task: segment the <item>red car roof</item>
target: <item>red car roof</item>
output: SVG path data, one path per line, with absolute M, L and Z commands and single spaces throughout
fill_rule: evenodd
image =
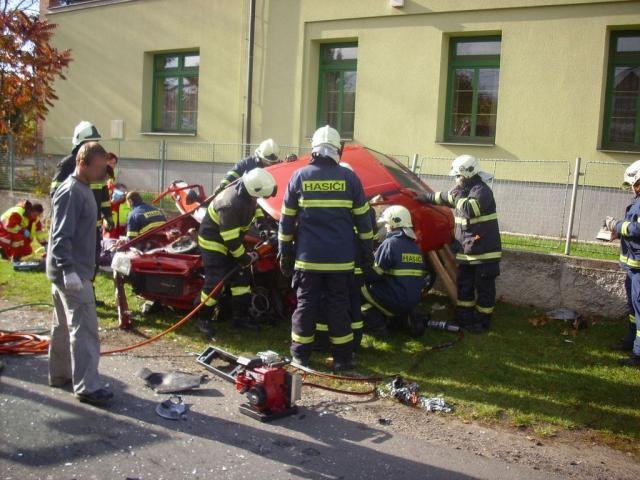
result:
M 412 172 L 393 158 L 359 145 L 345 145 L 340 162 L 348 163 L 361 180 L 366 197 L 370 199 L 377 195 L 384 195 L 384 204 L 399 204 L 408 208 L 412 214 L 415 229 L 419 243 L 424 251 L 440 248 L 451 241 L 453 225 L 453 216 L 448 208 L 421 204 L 411 195 L 402 192 L 407 188 L 416 190 L 431 191 L 431 189 Z M 311 157 L 307 155 L 294 162 L 280 163 L 266 168 L 275 177 L 278 187 L 277 196 L 267 199 L 259 199 L 260 206 L 274 219 L 279 220 L 281 207 L 288 183 L 294 171 L 308 165 Z

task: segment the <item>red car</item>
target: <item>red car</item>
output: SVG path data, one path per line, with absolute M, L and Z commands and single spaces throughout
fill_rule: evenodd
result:
M 203 188 L 198 185 L 189 185 L 179 181 L 172 184 L 161 196 L 171 195 L 182 214 L 163 225 L 119 247 L 112 263 L 116 285 L 120 323 L 122 328 L 130 327 L 130 315 L 123 286 L 125 282 L 130 284 L 137 295 L 165 306 L 187 310 L 191 309 L 203 283 L 202 265 L 196 241 L 199 223 L 206 210 L 200 205 L 205 201 Z M 453 215 L 449 208 L 422 204 L 416 201 L 412 191 L 432 191 L 415 174 L 393 158 L 362 146 L 346 145 L 340 161 L 348 164 L 360 178 L 366 195 L 378 214 L 388 205 L 401 204 L 411 212 L 418 243 L 424 252 L 439 249 L 452 241 Z M 274 250 L 252 266 L 254 282 L 251 314 L 260 315 L 270 312 L 278 316 L 286 316 L 295 304 L 295 300 L 286 280 L 280 276 Z M 259 200 L 260 206 L 274 219 L 271 232 L 249 232 L 244 239 L 249 248 L 263 241 L 273 240 L 286 187 L 293 172 L 309 163 L 310 155 L 293 162 L 281 163 L 267 168 L 274 176 L 278 185 L 278 195 L 272 198 Z M 428 276 L 424 286 L 428 290 L 436 279 L 433 270 L 427 263 Z

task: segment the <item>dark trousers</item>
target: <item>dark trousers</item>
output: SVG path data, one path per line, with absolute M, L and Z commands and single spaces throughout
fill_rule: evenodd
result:
M 361 343 L 364 325 L 361 310 L 361 294 L 360 289 L 364 283 L 363 274 L 356 274 L 349 294 L 350 307 L 349 311 L 351 319 L 351 326 L 354 338 L 353 341 L 353 351 L 357 352 Z M 320 351 L 329 351 L 331 344 L 329 337 L 329 327 L 326 320 L 327 316 L 323 313 L 316 324 L 315 346 L 315 350 Z
M 462 325 L 479 324 L 489 328 L 496 301 L 496 295 L 495 278 L 500 275 L 499 262 L 476 264 L 459 264 L 458 268 L 457 283 L 458 298 L 456 312 L 456 321 Z
M 313 351 L 316 329 L 316 322 L 324 320 L 328 327 L 329 339 L 334 360 L 345 361 L 351 358 L 353 351 L 353 341 L 354 337 L 351 326 L 350 301 L 350 293 L 353 282 L 353 273 L 320 273 L 296 270 L 293 276 L 292 284 L 297 296 L 297 306 L 292 316 L 292 334 L 291 355 L 302 360 L 307 360 Z
M 629 339 L 633 344 L 633 353 L 636 355 L 640 355 L 640 338 L 639 334 L 640 318 L 640 270 L 629 269 L 627 272 L 627 277 L 625 281 L 625 287 L 627 291 L 627 297 L 629 305 L 634 314 L 635 320 L 633 327 L 629 326 L 628 335 L 625 339 Z M 633 331 L 633 336 L 630 335 Z
M 636 311 L 633 304 L 632 285 L 632 280 L 634 276 L 632 270 L 627 270 L 627 274 L 625 280 L 625 287 L 627 300 L 628 310 L 627 322 L 628 326 L 624 338 L 624 343 L 633 344 L 636 338 L 637 332 L 637 326 Z
M 204 283 L 199 301 L 203 301 L 213 289 L 222 279 L 227 272 L 233 268 L 236 264 L 235 260 L 231 257 L 217 252 L 201 249 L 201 253 L 205 275 Z M 251 299 L 250 276 L 248 269 L 242 269 L 230 278 L 227 285 L 231 294 L 231 300 L 232 317 L 234 322 L 247 318 Z M 200 311 L 199 318 L 206 319 L 211 318 L 221 295 L 224 290 L 221 290 L 218 295 L 208 300 L 205 305 Z

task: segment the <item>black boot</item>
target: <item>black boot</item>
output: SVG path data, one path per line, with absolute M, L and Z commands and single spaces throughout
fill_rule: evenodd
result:
M 334 357 L 332 366 L 332 370 L 341 372 L 348 371 L 356 370 L 357 364 L 355 359 L 355 355 L 349 355 L 344 358 L 340 357 Z
M 235 301 L 235 298 L 232 304 L 233 304 L 232 321 L 234 328 L 238 329 L 247 330 L 251 330 L 256 331 L 260 329 L 258 325 L 254 322 L 252 317 L 249 314 L 249 307 L 248 302 L 241 300 Z
M 617 351 L 630 352 L 633 348 L 633 341 L 628 341 L 627 339 L 623 339 L 618 342 L 612 345 L 611 348 L 612 350 Z
M 198 330 L 202 333 L 205 339 L 209 340 L 213 338 L 215 334 L 215 330 L 213 326 L 212 318 L 215 308 L 216 307 L 204 306 L 198 313 L 197 322 L 197 326 Z
M 362 313 L 362 318 L 364 325 L 364 332 L 378 339 L 384 340 L 388 339 L 390 335 L 386 323 L 384 315 L 373 307 L 371 307 Z
M 422 337 L 425 332 L 426 324 L 429 319 L 428 313 L 426 317 L 420 314 L 414 313 L 416 312 L 411 312 L 404 318 L 408 329 L 409 335 L 415 338 Z
M 618 364 L 622 366 L 636 367 L 640 367 L 640 355 L 638 355 L 632 354 L 629 358 L 625 359 L 619 361 Z

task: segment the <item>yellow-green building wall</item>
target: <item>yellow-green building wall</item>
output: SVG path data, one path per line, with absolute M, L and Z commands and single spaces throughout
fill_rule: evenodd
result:
M 600 150 L 610 31 L 640 28 L 640 1 L 619 1 L 411 0 L 402 8 L 392 8 L 387 0 L 257 0 L 254 62 L 252 142 L 271 136 L 282 144 L 305 145 L 316 126 L 319 44 L 346 40 L 358 42 L 357 88 L 354 141 L 388 153 L 450 156 L 468 152 L 486 158 L 568 160 L 579 156 L 592 160 L 631 162 L 640 155 Z M 79 9 L 60 9 L 48 16 L 57 26 L 55 45 L 72 49 L 74 59 L 65 81 L 56 82 L 59 99 L 45 123 L 45 136 L 69 136 L 73 127 L 80 119 L 90 119 L 107 134 L 111 119 L 124 119 L 126 141 L 148 140 L 151 124 L 152 53 L 199 48 L 201 57 L 197 134 L 180 140 L 240 143 L 243 139 L 248 19 L 248 0 L 134 0 Z M 501 34 L 500 78 L 495 145 L 487 146 L 443 144 L 449 38 L 488 34 Z

